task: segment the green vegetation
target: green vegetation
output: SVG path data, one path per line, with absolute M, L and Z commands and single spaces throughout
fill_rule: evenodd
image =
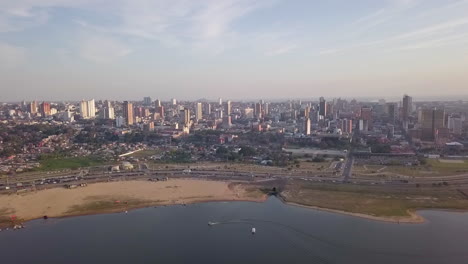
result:
M 360 186 L 350 185 L 339 185 L 308 183 L 294 183 L 288 185 L 286 192 L 281 193 L 287 201 L 300 204 L 344 211 L 347 212 L 364 214 L 383 217 L 395 217 L 409 216 L 408 211 L 419 209 L 430 209 L 434 208 L 451 209 L 468 209 L 468 200 L 455 190 L 446 187 L 421 189 L 416 187 L 414 190 L 398 190 L 381 187 Z
M 49 171 L 65 169 L 77 169 L 82 167 L 86 167 L 97 166 L 106 164 L 106 162 L 101 160 L 97 157 L 73 157 L 60 158 L 48 156 L 42 156 L 40 159 L 40 167 L 35 170 L 40 171 Z

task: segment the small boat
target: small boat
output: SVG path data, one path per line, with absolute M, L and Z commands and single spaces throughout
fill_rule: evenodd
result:
M 211 226 L 215 225 L 217 223 L 213 222 L 209 221 L 211 222 L 208 222 L 208 225 Z
M 256 228 L 254 226 L 251 231 L 253 235 L 254 234 L 256 233 Z

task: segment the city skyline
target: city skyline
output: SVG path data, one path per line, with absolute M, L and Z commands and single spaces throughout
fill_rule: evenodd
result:
M 145 95 L 166 100 L 173 97 L 184 100 L 213 99 L 219 97 L 237 100 L 260 98 L 271 100 L 324 97 L 361 98 L 376 98 L 397 97 L 406 93 L 418 98 L 443 96 L 462 99 L 468 97 L 467 89 L 468 37 L 468 0 L 434 1 L 409 0 L 355 1 L 289 1 L 279 0 L 129 1 L 48 0 L 36 1 L 0 1 L 0 86 L 3 91 L 1 101 L 42 100 L 55 101 L 59 100 L 76 101 L 83 99 L 83 94 L 90 98 L 120 100 L 138 100 Z

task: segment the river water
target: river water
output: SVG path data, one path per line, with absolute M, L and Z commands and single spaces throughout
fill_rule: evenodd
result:
M 127 215 L 123 213 L 86 216 L 59 219 L 37 220 L 27 223 L 27 228 L 19 231 L 0 232 L 0 263 L 184 263 L 346 263 L 350 264 L 377 263 L 419 263 L 423 264 L 438 263 L 468 263 L 468 213 L 433 211 L 420 212 L 428 221 L 422 224 L 399 224 L 379 222 L 338 214 L 308 209 L 284 204 L 275 197 L 271 197 L 264 203 L 242 202 L 212 202 L 181 206 L 154 207 L 130 211 Z M 256 235 L 251 233 L 251 227 L 256 227 Z M 210 221 L 219 223 L 212 226 L 207 225 Z

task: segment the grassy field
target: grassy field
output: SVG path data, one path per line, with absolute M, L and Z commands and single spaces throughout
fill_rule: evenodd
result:
M 178 169 L 182 170 L 185 169 L 208 170 L 232 171 L 252 173 L 267 173 L 292 174 L 294 177 L 294 173 L 301 174 L 312 174 L 321 173 L 325 174 L 329 169 L 331 162 L 328 161 L 316 163 L 312 162 L 308 162 L 305 160 L 299 160 L 298 164 L 292 164 L 287 167 L 265 166 L 256 164 L 242 163 L 207 162 L 199 162 L 184 164 L 169 163 L 155 162 L 149 163 L 150 169 Z
M 282 194 L 288 202 L 292 202 L 300 204 L 338 210 L 353 213 L 358 213 L 382 217 L 402 217 L 409 216 L 408 210 L 439 208 L 444 209 L 468 209 L 468 200 L 455 190 L 449 188 L 429 189 L 399 190 L 386 189 L 382 187 L 378 187 L 347 185 L 333 185 L 310 183 L 299 183 L 295 182 L 287 185 L 285 190 Z
M 50 171 L 66 169 L 77 169 L 82 167 L 86 167 L 97 166 L 106 164 L 106 162 L 101 161 L 94 157 L 78 157 L 74 158 L 47 158 L 40 161 L 40 167 L 35 170 L 38 171 Z
M 427 159 L 425 165 L 415 166 L 409 166 L 391 165 L 387 166 L 383 165 L 366 165 L 354 166 L 353 171 L 358 177 L 361 175 L 369 176 L 368 174 L 375 174 L 375 176 L 382 176 L 382 174 L 396 174 L 414 177 L 446 176 L 468 173 L 468 161 L 449 161 L 447 162 L 434 159 Z

